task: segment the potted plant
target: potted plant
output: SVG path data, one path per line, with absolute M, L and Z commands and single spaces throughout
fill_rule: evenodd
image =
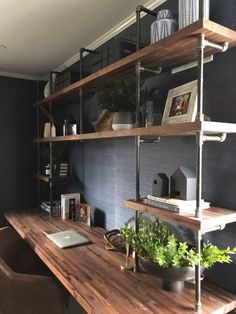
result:
M 193 247 L 184 242 L 179 242 L 173 233 L 171 235 L 166 226 L 158 219 L 157 219 L 151 224 L 140 218 L 140 228 L 138 233 L 135 232 L 133 228 L 127 225 L 123 228 L 119 229 L 125 241 L 137 252 L 141 259 L 141 263 L 146 270 L 151 272 L 162 279 L 162 288 L 165 290 L 178 292 L 182 290 L 185 280 L 193 280 L 195 272 L 194 266 L 198 265 L 200 261 L 202 268 L 202 272 L 206 268 L 212 267 L 216 262 L 225 263 L 231 262 L 230 254 L 236 253 L 236 247 L 232 249 L 228 248 L 223 251 L 209 242 L 203 244 L 201 254 L 198 254 Z
M 136 82 L 134 78 L 130 78 L 122 81 L 108 82 L 96 90 L 96 96 L 100 103 L 100 107 L 104 110 L 108 110 L 109 112 L 113 113 L 112 126 L 113 130 L 125 129 L 129 129 L 134 128 L 135 124 L 136 94 Z M 145 99 L 145 100 L 156 92 L 156 88 L 150 89 L 147 88 L 143 89 L 144 82 L 141 85 L 141 94 L 142 100 Z
M 108 82 L 101 87 L 96 90 L 96 96 L 101 104 L 100 106 L 102 109 L 106 109 L 113 113 L 112 128 L 113 130 L 126 129 L 130 129 L 134 128 L 135 120 L 135 91 L 136 87 L 134 79 L 127 79 L 129 80 L 113 82 Z

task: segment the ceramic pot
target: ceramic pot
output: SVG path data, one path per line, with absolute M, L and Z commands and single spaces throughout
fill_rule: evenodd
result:
M 134 128 L 135 124 L 135 113 L 133 112 L 114 112 L 113 116 L 112 127 L 113 130 L 130 129 Z
M 193 23 L 199 19 L 199 1 L 195 0 L 179 0 L 179 9 L 178 7 L 179 15 L 179 29 L 181 29 Z M 210 4 L 210 0 L 205 0 L 205 9 L 204 18 L 209 19 Z
M 194 280 L 195 276 L 195 269 L 194 267 L 190 267 L 172 268 L 174 267 L 167 268 L 163 268 L 156 264 L 155 263 L 141 260 L 142 265 L 145 270 L 162 279 L 162 286 L 161 286 L 163 290 L 174 292 L 181 292 L 184 287 L 184 281 L 190 281 Z
M 157 19 L 151 26 L 151 44 L 152 44 L 156 42 L 173 33 L 176 29 L 176 23 L 171 14 L 170 10 L 160 10 L 157 14 Z

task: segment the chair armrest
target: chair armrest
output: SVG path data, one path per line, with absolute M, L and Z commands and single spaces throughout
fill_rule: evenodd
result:
M 52 278 L 38 275 L 29 275 L 16 273 L 11 270 L 1 258 L 0 261 L 0 303 L 3 308 L 3 313 L 34 314 L 61 314 L 65 313 L 65 296 L 62 289 Z
M 18 273 L 32 274 L 39 275 L 43 275 L 50 276 L 51 274 L 47 267 L 46 267 L 24 239 L 22 239 L 14 229 L 10 227 L 0 228 L 0 256 L 7 264 L 12 270 Z

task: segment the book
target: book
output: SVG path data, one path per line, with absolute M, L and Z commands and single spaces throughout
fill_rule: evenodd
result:
M 145 200 L 144 198 L 144 203 L 152 206 L 171 211 L 177 213 L 194 213 L 196 209 L 196 200 L 187 201 L 174 198 L 165 198 L 157 197 L 150 195 L 149 194 Z M 205 209 L 210 207 L 210 203 L 203 200 L 201 200 L 201 204 L 200 209 Z
M 61 197 L 61 218 L 64 220 L 72 219 L 72 217 L 70 217 L 70 202 L 72 199 L 76 208 L 77 203 L 78 204 L 80 204 L 80 193 L 70 193 L 68 194 L 62 194 Z
M 55 213 L 53 214 L 57 213 L 57 215 L 60 215 L 61 207 L 61 202 L 58 200 L 52 202 L 52 211 Z M 40 206 L 41 208 L 42 209 L 49 213 L 50 213 L 50 201 L 42 201 Z

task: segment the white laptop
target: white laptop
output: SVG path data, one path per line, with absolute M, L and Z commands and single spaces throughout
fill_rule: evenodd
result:
M 51 234 L 47 234 L 47 237 L 59 247 L 61 248 L 65 248 L 79 245 L 88 244 L 90 241 L 85 237 L 78 233 L 71 230 L 66 230 L 68 231 L 59 232 Z

